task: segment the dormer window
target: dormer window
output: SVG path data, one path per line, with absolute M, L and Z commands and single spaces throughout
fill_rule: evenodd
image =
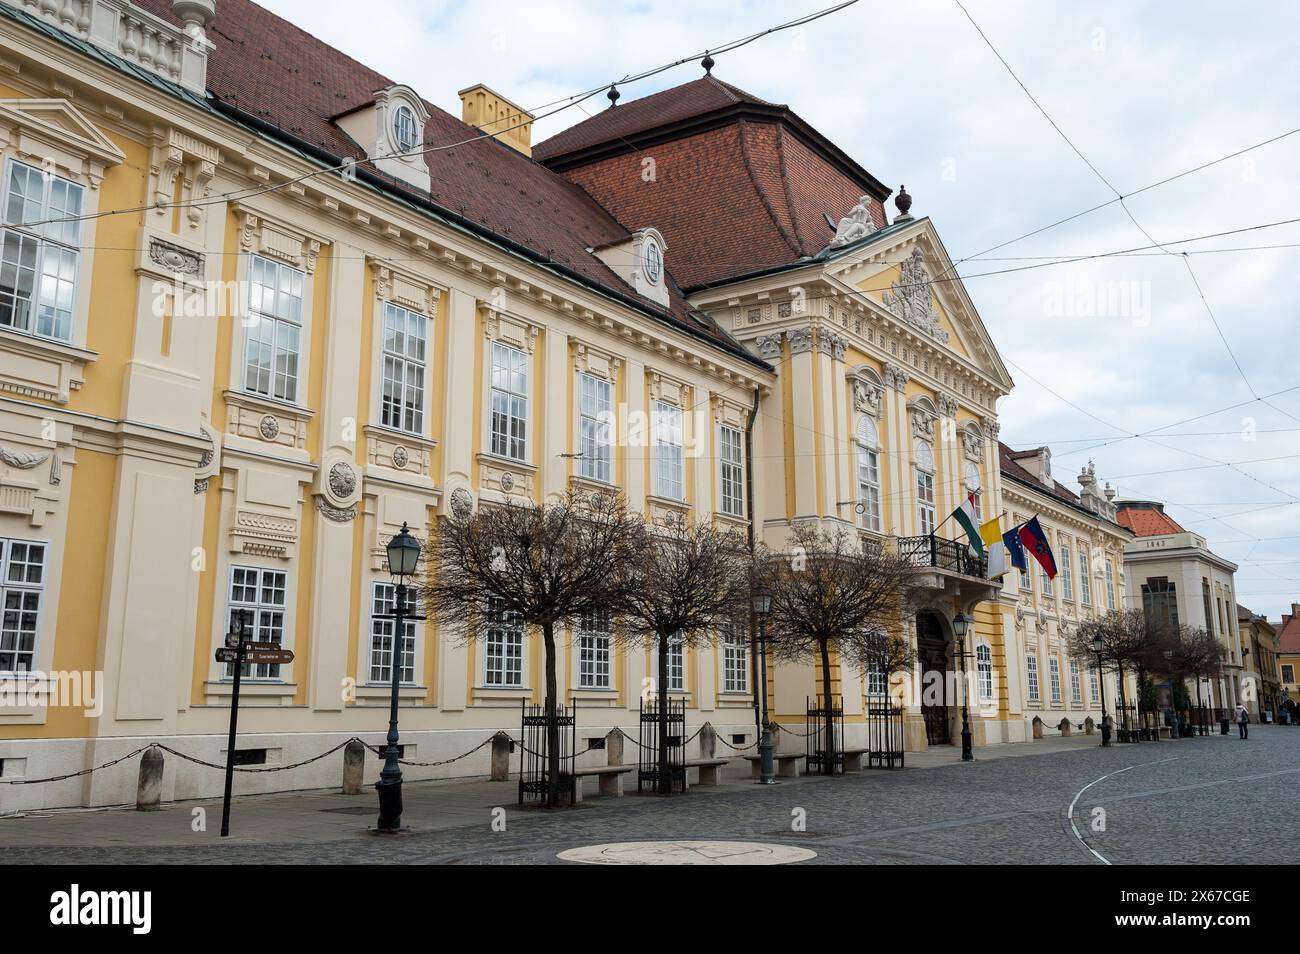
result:
M 415 115 L 409 106 L 402 104 L 397 107 L 393 116 L 393 139 L 398 153 L 408 153 L 414 150 L 418 143 L 418 136 Z
M 659 285 L 663 276 L 663 254 L 659 243 L 652 237 L 647 236 L 643 243 L 642 254 L 644 271 L 647 281 L 652 285 Z

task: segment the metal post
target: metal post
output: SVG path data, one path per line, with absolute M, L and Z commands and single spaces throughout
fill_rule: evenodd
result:
M 958 636 L 958 649 L 962 679 L 962 718 L 963 722 L 961 731 L 962 749 L 961 761 L 974 761 L 973 755 L 972 736 L 969 721 L 967 676 L 966 671 L 964 645 L 964 638 Z
M 1101 728 L 1101 747 L 1109 747 L 1111 743 L 1111 727 L 1106 708 L 1105 691 L 1105 683 L 1100 652 L 1097 657 L 1098 662 L 1097 673 L 1101 696 L 1102 717 Z
M 242 668 L 245 658 L 246 647 L 244 633 L 242 611 L 237 611 L 231 633 L 237 641 L 237 659 L 235 664 L 230 714 L 221 829 L 220 836 L 225 837 L 229 835 L 229 828 L 233 781 L 233 772 L 236 743 L 237 724 Z
M 759 614 L 758 627 L 760 654 L 761 684 L 759 688 L 761 693 L 762 731 L 759 748 L 760 756 L 760 784 L 770 785 L 776 783 L 771 732 L 767 700 L 767 671 L 765 629 L 765 618 Z
M 406 601 L 407 587 L 402 581 L 395 586 L 394 628 L 391 658 L 392 679 L 391 683 L 390 716 L 384 767 L 376 784 L 380 806 L 377 829 L 381 831 L 395 831 L 401 828 L 402 802 L 402 775 L 398 759 L 398 711 L 401 668 L 402 646 L 406 613 Z

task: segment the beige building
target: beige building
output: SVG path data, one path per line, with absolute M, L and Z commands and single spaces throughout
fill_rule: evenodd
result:
M 244 0 L 89 0 L 62 5 L 0 0 L 0 150 L 4 177 L 0 300 L 0 567 L 7 618 L 0 640 L 0 777 L 34 779 L 92 768 L 160 740 L 208 762 L 223 759 L 233 673 L 214 658 L 236 613 L 252 620 L 257 638 L 293 650 L 292 664 L 251 666 L 243 683 L 240 750 L 249 763 L 290 765 L 357 735 L 381 742 L 393 665 L 400 666 L 404 758 L 429 763 L 467 752 L 498 728 L 517 729 L 521 703 L 541 701 L 539 638 L 502 618 L 466 635 L 415 623 L 394 634 L 384 544 L 404 522 L 420 537 L 446 513 L 519 494 L 540 502 L 571 487 L 617 489 L 650 518 L 679 513 L 736 527 L 779 547 L 794 522 L 815 521 L 905 548 L 916 564 L 922 605 L 903 625 L 945 687 L 936 698 L 904 693 L 910 747 L 952 743 L 960 726 L 952 620 L 961 611 L 976 618 L 968 647 L 977 743 L 1025 739 L 1026 707 L 1013 611 L 942 519 L 973 491 L 986 514 L 1003 510 L 996 403 L 1012 383 L 961 282 L 929 283 L 953 267 L 930 219 L 914 217 L 904 192 L 887 218 L 888 189 L 788 108 L 759 100 L 711 76 L 610 109 L 533 148 L 529 114 L 482 85 L 463 90 L 460 120 Z M 668 674 L 655 674 L 650 653 L 618 650 L 599 622 L 565 635 L 560 694 L 579 703 L 582 738 L 634 725 L 643 680 L 666 677 L 696 726 L 707 721 L 736 745 L 753 744 L 756 687 L 781 722 L 801 731 L 808 695 L 843 695 L 848 741 L 861 741 L 872 675 L 836 665 L 828 688 L 811 665 L 782 667 L 760 688 L 745 640 L 674 653 Z M 4 809 L 123 803 L 134 798 L 134 761 L 52 784 L 3 786 Z M 238 776 L 238 792 L 337 785 L 337 763 L 325 760 L 288 771 Z M 209 796 L 219 790 L 219 772 L 170 759 L 163 797 Z M 487 753 L 441 768 L 410 766 L 408 778 L 485 774 Z M 38 673 L 58 676 L 58 696 L 29 692 Z
M 1277 721 L 1279 706 L 1283 698 L 1278 657 L 1278 634 L 1272 623 L 1265 618 L 1238 604 L 1236 610 L 1240 652 L 1243 666 L 1240 698 L 1256 721 L 1270 720 Z
M 1164 512 L 1163 504 L 1151 501 L 1118 501 L 1118 521 L 1135 535 L 1126 547 L 1124 556 L 1130 607 L 1143 609 L 1148 616 L 1173 624 L 1206 629 L 1224 646 L 1223 672 L 1218 677 L 1201 681 L 1200 691 L 1203 704 L 1217 711 L 1216 719 L 1228 715 L 1242 697 L 1243 662 L 1241 642 L 1238 635 L 1234 576 L 1237 565 L 1215 554 L 1202 536 L 1186 530 Z M 1194 679 L 1188 687 L 1194 703 L 1198 696 Z
M 1006 528 L 1037 516 L 1052 548 L 1058 572 L 1054 580 L 1030 557 L 1029 572 L 1010 570 L 1001 595 L 1020 666 L 1013 675 L 1013 691 L 1029 730 L 1038 719 L 1044 735 L 1060 734 L 1066 721 L 1072 733 L 1091 722 L 1100 727 L 1103 708 L 1117 724 L 1116 708 L 1122 698 L 1133 704 L 1136 681 L 1128 673 L 1122 695 L 1117 675 L 1107 673 L 1104 683 L 1094 666 L 1069 654 L 1068 640 L 1081 624 L 1125 606 L 1124 548 L 1133 535 L 1116 522 L 1115 492 L 1108 484 L 1100 488 L 1091 461 L 1076 478 L 1082 492 L 1077 495 L 1053 477 L 1050 447 L 1016 451 L 1003 444 L 1000 448 Z

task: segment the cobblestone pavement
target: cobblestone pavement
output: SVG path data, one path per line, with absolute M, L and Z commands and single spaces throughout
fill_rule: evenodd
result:
M 648 796 L 590 800 L 574 811 L 544 812 L 504 805 L 507 831 L 493 831 L 486 802 L 480 822 L 385 837 L 361 831 L 365 818 L 329 841 L 97 847 L 3 846 L 5 829 L 0 826 L 0 861 L 11 863 L 555 863 L 558 851 L 587 845 L 645 840 L 741 840 L 802 846 L 818 853 L 812 863 L 1009 863 L 1118 864 L 1262 863 L 1284 861 L 1300 790 L 1300 728 L 1252 726 L 1250 740 L 1222 736 L 1100 748 L 1094 745 L 1021 758 L 982 759 L 970 764 L 783 781 L 773 788 L 735 784 L 666 799 Z M 806 817 L 806 832 L 791 830 L 798 815 Z

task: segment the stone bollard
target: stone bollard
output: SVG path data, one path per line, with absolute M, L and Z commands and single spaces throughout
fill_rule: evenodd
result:
M 1096 730 L 1096 726 L 1091 716 L 1090 716 L 1085 719 L 1084 726 L 1085 735 L 1090 736 L 1095 734 Z
M 152 745 L 142 756 L 139 768 L 136 809 L 140 811 L 156 811 L 160 809 L 161 795 L 164 771 L 164 757 L 161 749 Z
M 1040 717 L 1035 716 L 1032 722 L 1032 737 L 1036 740 L 1041 740 L 1043 737 L 1043 723 Z
M 362 795 L 363 789 L 364 762 L 366 751 L 364 744 L 356 739 L 351 739 L 344 748 L 342 795 Z
M 701 729 L 699 735 L 699 744 L 700 758 L 708 760 L 715 758 L 716 742 L 716 732 L 711 724 L 706 723 Z
M 625 740 L 623 732 L 618 728 L 613 728 L 606 736 L 607 766 L 619 766 L 623 765 L 624 746 Z
M 1072 734 L 1072 726 L 1068 718 L 1063 718 L 1057 728 L 1061 736 L 1066 737 L 1070 737 Z
M 510 763 L 510 755 L 513 748 L 513 744 L 507 733 L 499 732 L 492 738 L 490 778 L 491 781 L 507 781 L 509 777 Z

